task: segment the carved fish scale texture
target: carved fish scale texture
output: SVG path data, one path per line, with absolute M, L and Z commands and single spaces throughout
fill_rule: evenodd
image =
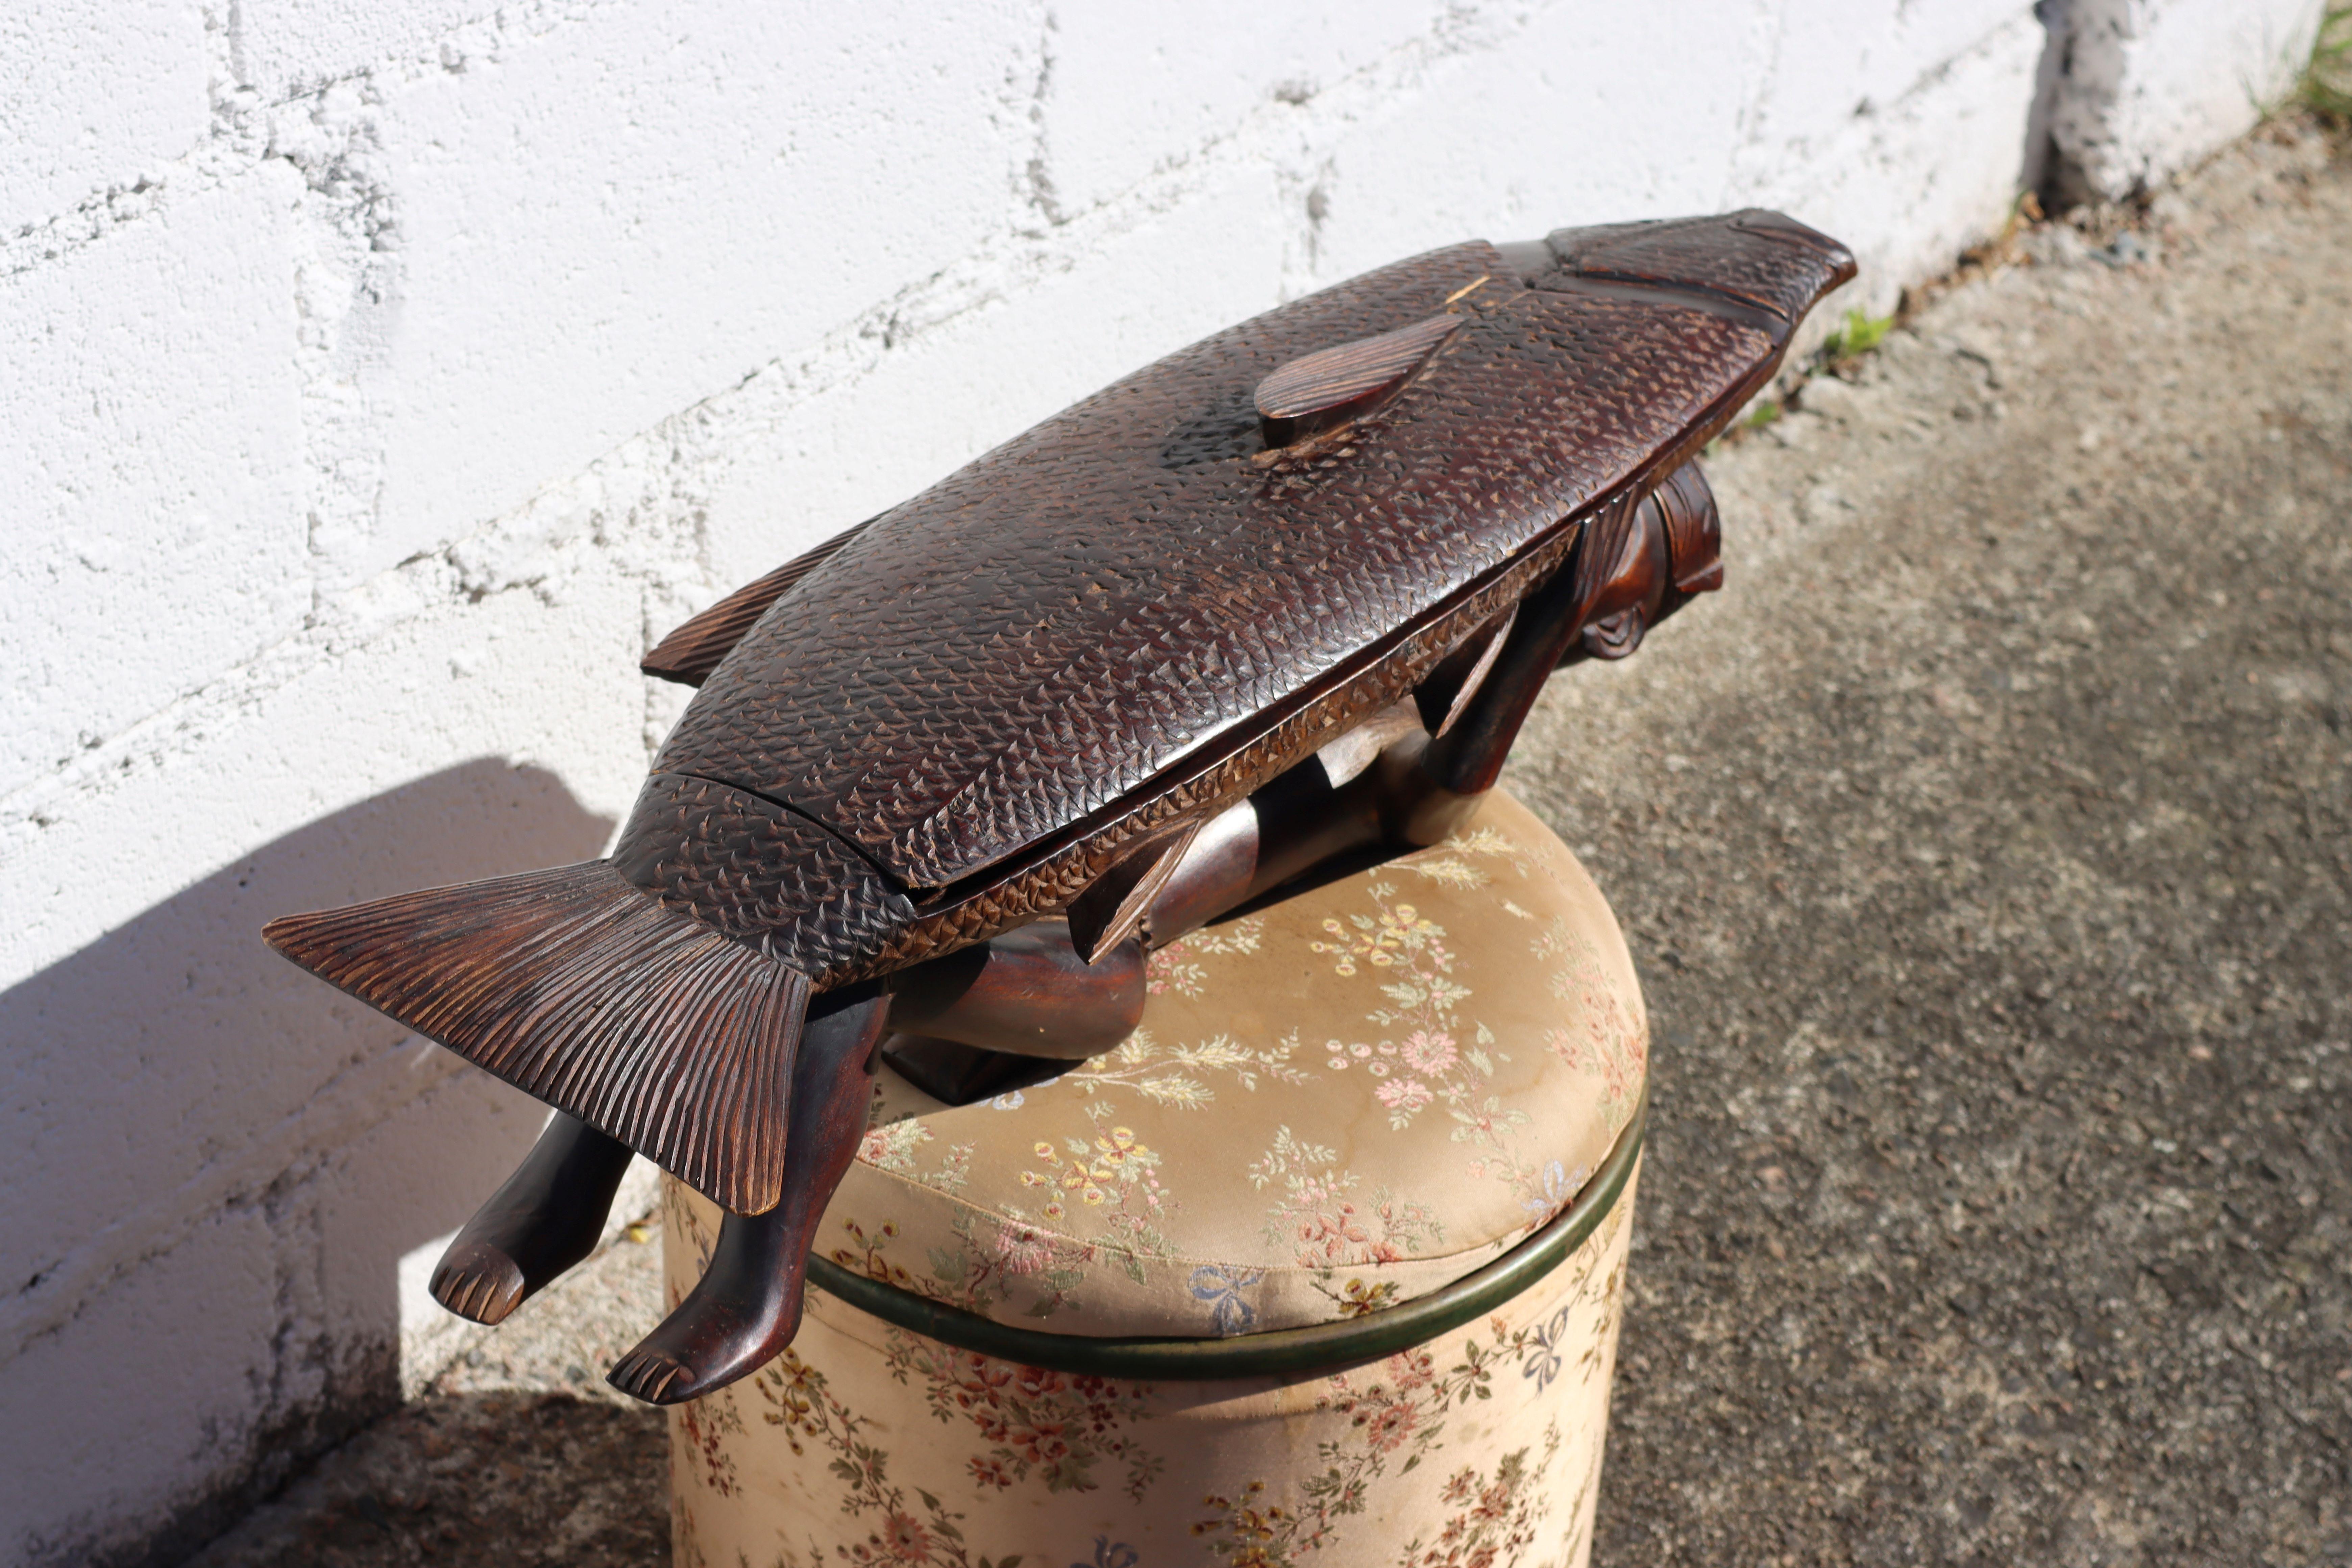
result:
M 968 790 L 905 833 L 911 847 L 945 871 L 966 871 L 1127 794 L 1226 723 L 1247 725 L 1274 703 L 1311 688 L 1385 633 L 1420 621 L 1654 454 L 1661 439 L 1691 420 L 1770 346 L 1759 333 L 1712 318 L 1634 303 L 1533 294 L 1513 289 L 1439 352 L 1419 383 L 1355 431 L 1353 444 L 1255 476 L 1237 510 L 1241 522 L 1171 595 L 1207 610 L 1181 615 L 1177 636 L 1138 638 L 1150 660 L 1139 672 L 1159 705 L 1139 710 L 1118 683 L 1124 650 L 1115 645 L 1085 649 L 1058 719 L 1091 729 L 1084 752 L 1057 752 L 1021 734 L 976 770 Z M 1543 363 L 1570 366 L 1588 386 L 1614 379 L 1613 395 L 1580 395 L 1559 406 L 1560 377 L 1523 373 Z M 1171 615 L 1158 605 L 1143 606 L 1129 626 L 1148 635 Z
M 891 854 L 896 840 L 961 795 L 965 812 L 1002 817 L 1018 810 L 1025 767 L 1047 767 L 1051 750 L 1079 788 L 1064 810 L 1035 809 L 1007 836 L 1015 847 L 1113 797 L 1100 786 L 1134 746 L 1121 721 L 1163 736 L 1199 697 L 1150 689 L 1181 637 L 1237 712 L 1269 690 L 1270 651 L 1236 581 L 1177 594 L 1168 567 L 1215 551 L 1236 526 L 1232 497 L 1264 479 L 1240 461 L 1171 471 L 1159 462 L 1171 431 L 1204 412 L 1243 398 L 1267 370 L 1305 352 L 1416 321 L 1488 268 L 1486 247 L 1466 247 L 1402 264 L 1225 333 L 1108 389 L 968 468 L 883 519 L 780 605 L 723 666 L 675 732 L 662 765 L 740 781 L 833 823 L 910 881 L 935 885 L 993 857 Z M 981 770 L 1007 752 L 1015 800 L 1002 803 Z M 815 712 L 795 700 L 803 693 L 839 693 Z
M 1331 738 L 1398 701 L 1464 639 L 1551 574 L 1575 542 L 1572 529 L 1554 537 L 1438 619 L 1407 636 L 1353 677 L 1288 713 L 1246 744 L 1127 808 L 1079 838 L 1064 842 L 897 932 L 870 962 L 822 976 L 820 986 L 831 986 L 881 973 L 990 936 L 1066 904 L 1165 825 L 1189 816 L 1207 816 L 1247 795 L 1314 753 Z
M 664 750 L 661 769 L 732 782 L 825 821 L 906 884 L 936 888 L 975 874 L 1099 813 L 1202 749 L 1234 750 L 1386 636 L 1425 621 L 1685 436 L 1779 350 L 1780 336 L 1676 301 L 1529 290 L 1480 242 L 1386 268 L 1213 337 L 1088 399 L 881 518 L 782 598 L 712 676 Z M 1465 321 L 1398 397 L 1347 433 L 1289 453 L 1169 466 L 1171 437 L 1224 414 L 1273 368 L 1303 353 L 1422 321 L 1445 308 Z M 1826 265 L 1806 247 L 1771 239 L 1822 278 Z
M 1045 846 L 936 909 L 893 927 L 907 904 L 898 900 L 878 924 L 860 906 L 835 898 L 814 909 L 796 908 L 792 898 L 705 876 L 693 901 L 679 898 L 677 907 L 730 920 L 739 941 L 831 959 L 829 967 L 809 972 L 820 991 L 882 974 L 980 941 L 1062 908 L 1141 842 L 1182 818 L 1210 816 L 1307 759 L 1330 738 L 1396 702 L 1458 644 L 1557 568 L 1575 542 L 1572 529 L 1545 542 L 1447 614 L 1402 638 L 1349 680 L 1307 702 L 1246 743 L 1074 837 Z M 623 847 L 658 856 L 664 837 L 701 807 L 666 788 L 631 822 Z M 781 920 L 800 928 L 788 941 L 779 942 L 760 922 Z M 731 915 L 712 906 L 751 893 Z M 757 866 L 758 857 L 740 855 L 730 865 Z
M 913 904 L 866 862 L 828 831 L 772 803 L 708 780 L 656 772 L 642 791 L 612 858 L 621 874 L 664 903 L 824 984 L 835 972 L 869 960 L 887 936 L 917 918 Z
M 1842 282 L 1853 269 L 1853 257 L 1832 240 L 1779 214 L 1751 209 L 1727 216 L 1660 221 L 1555 231 L 1546 241 L 1567 272 L 1582 277 L 1631 282 L 1697 287 L 1764 307 L 1793 323 L 1824 290 L 1825 278 Z

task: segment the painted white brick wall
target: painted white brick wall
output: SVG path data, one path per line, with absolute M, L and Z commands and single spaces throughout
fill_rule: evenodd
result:
M 2147 188 L 2194 163 L 2281 104 L 2311 53 L 2322 7 L 2294 0 L 2047 0 L 2059 43 L 2061 89 L 2050 121 L 2063 184 L 2072 195 L 2114 200 Z
M 0 710 L 0 1563 L 165 1562 L 398 1391 L 401 1259 L 457 1224 L 537 1130 L 529 1103 L 278 963 L 255 934 L 270 914 L 590 856 L 602 849 L 680 698 L 634 675 L 637 654 L 679 616 L 1137 364 L 1232 320 L 1383 260 L 1472 235 L 1521 239 L 1560 225 L 1765 203 L 1840 235 L 1865 261 L 1853 300 L 1879 309 L 2001 221 L 2038 150 L 2037 82 L 2058 79 L 2051 119 L 2144 179 L 2213 146 L 2284 89 L 2314 0 L 2163 0 L 2133 6 L 2112 70 L 2087 47 L 2068 72 L 2027 0 L 1369 1 L 1340 10 L 1234 4 L 748 5 L 654 0 L 84 0 L 14 8 L 0 23 L 1 628 L 14 668 Z M 2057 35 L 2074 48 L 2095 4 L 2076 0 Z
M 171 702 L 190 677 L 244 662 L 299 626 L 311 597 L 302 512 L 300 402 L 291 239 L 299 178 L 277 163 L 175 204 L 94 244 L 13 277 L 0 296 L 0 342 L 9 345 L 9 382 L 0 462 L 10 477 L 12 592 L 0 605 L 0 635 L 18 654 L 16 678 L 0 685 L 0 793 L 32 787 L 76 752 Z M 124 638 L 124 609 L 135 605 L 149 636 Z
M 0 162 L 0 234 L 49 219 L 115 184 L 132 183 L 143 168 L 186 155 L 209 129 L 204 18 L 198 10 L 177 0 L 54 0 L 38 6 L 14 5 L 0 16 L 0 127 L 5 127 L 8 152 Z M 58 47 L 65 35 L 89 40 L 80 47 Z

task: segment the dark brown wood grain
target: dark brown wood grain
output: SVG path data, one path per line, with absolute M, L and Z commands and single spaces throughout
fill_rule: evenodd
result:
M 1504 648 L 1518 607 L 1515 605 L 1480 628 L 1442 660 L 1414 689 L 1413 700 L 1423 727 L 1433 736 L 1444 735 L 1462 715 Z
M 431 1293 L 447 1310 L 478 1323 L 497 1325 L 531 1295 L 590 1255 L 599 1240 L 615 1193 L 633 1155 L 627 1146 L 569 1115 L 557 1114 L 549 1123 L 520 1166 L 477 1212 L 443 1253 L 430 1283 Z
M 882 1047 L 883 1058 L 908 1082 L 944 1104 L 963 1106 L 1051 1079 L 1068 1070 L 1066 1063 L 1057 1058 L 1032 1057 L 992 1050 L 927 1036 L 892 1035 Z
M 1112 1048 L 1128 1037 L 1141 1017 L 1145 995 L 1143 942 L 1130 936 L 1091 961 L 1078 951 L 1065 922 L 1048 918 L 890 976 L 890 1026 L 894 1030 L 950 1040 L 978 1048 L 1066 1060 L 1085 1059 Z
M 1316 351 L 1283 364 L 1259 383 L 1253 396 L 1269 447 L 1284 447 L 1323 433 L 1369 413 L 1397 392 L 1406 381 L 1465 321 L 1460 315 L 1441 314 L 1395 330 Z
M 1241 902 L 1255 879 L 1260 847 L 1258 816 L 1253 801 L 1244 801 L 1211 818 L 1193 835 L 1185 852 L 1154 896 L 1144 923 L 1150 941 L 1156 947 L 1178 939 Z
M 806 975 L 650 897 L 605 861 L 451 888 L 430 889 L 324 913 L 284 917 L 265 927 L 264 937 L 282 954 L 529 1093 L 644 1153 L 730 1209 L 755 1214 L 773 1205 L 782 1194 L 784 1106 L 793 1044 L 813 988 Z
M 1139 932 L 1157 895 L 1185 853 L 1201 826 L 1198 818 L 1180 824 L 1169 833 L 1132 850 L 1120 863 L 1096 879 L 1066 907 L 1069 934 L 1079 955 L 1089 964 L 1104 952 Z
M 827 540 L 723 598 L 674 629 L 646 655 L 639 667 L 644 674 L 698 688 L 723 658 L 782 595 L 866 527 L 862 523 Z
M 878 519 L 779 601 L 811 612 L 765 616 L 686 713 L 657 765 L 782 802 L 836 832 L 903 887 L 948 890 L 996 872 L 1122 803 L 1149 800 L 1206 749 L 1246 760 L 1293 706 L 1349 685 L 1385 641 L 1444 625 L 1446 651 L 1473 627 L 1449 625 L 1454 605 L 1517 565 L 1559 555 L 1621 490 L 1647 489 L 1768 374 L 1787 327 L 1770 313 L 1668 290 L 1600 296 L 1524 286 L 1486 246 L 1471 244 L 1385 268 L 1210 339 L 1091 398 Z M 1300 355 L 1424 320 L 1438 312 L 1462 320 L 1425 368 L 1331 451 L 1168 466 L 1168 434 L 1231 404 L 1245 418 L 1257 380 Z M 1750 238 L 1743 241 L 1822 271 L 1810 250 Z
M 788 1173 L 782 1201 L 761 1215 L 725 1215 L 709 1265 L 693 1290 L 647 1337 L 613 1366 L 608 1381 L 635 1397 L 657 1405 L 680 1404 L 748 1374 L 780 1353 L 796 1334 L 804 1301 L 806 1258 L 827 1200 L 852 1162 L 865 1131 L 878 1046 L 887 1016 L 887 999 L 867 987 L 866 995 L 843 999 L 809 1023 L 794 1064 L 787 1145 Z
M 731 1211 L 707 1309 L 632 1365 L 625 1385 L 659 1398 L 713 1386 L 713 1369 L 769 1331 L 709 1327 L 730 1312 L 772 1326 L 779 1308 L 744 1271 L 771 1267 L 833 1159 L 848 1110 L 805 1098 L 852 1093 L 854 1073 L 803 1044 L 840 1035 L 846 999 L 888 977 L 898 995 L 870 1000 L 982 1038 L 1090 1045 L 1118 1019 L 1110 978 L 1045 964 L 1028 993 L 1012 981 L 1045 937 L 1008 938 L 961 984 L 941 960 L 1059 913 L 1068 952 L 1109 963 L 1136 938 L 1161 941 L 1341 856 L 1437 838 L 1477 808 L 1548 676 L 1563 662 L 1629 653 L 1655 623 L 1721 580 L 1718 519 L 1692 458 L 1774 374 L 1797 321 L 1854 268 L 1835 243 L 1777 214 L 1572 229 L 1504 247 L 1474 241 L 1395 264 L 1287 304 L 1150 365 L 719 602 L 648 654 L 647 671 L 699 685 L 606 860 L 276 921 L 265 934 L 286 956 L 679 1175 Z

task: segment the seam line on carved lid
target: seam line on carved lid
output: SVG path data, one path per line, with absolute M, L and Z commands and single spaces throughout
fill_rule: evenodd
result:
M 1794 244 L 1837 266 L 1852 264 L 1853 257 L 1850 248 L 1816 230 L 1766 209 L 1747 209 L 1732 217 L 1730 226 L 1738 231 Z
M 1515 555 L 1489 569 L 1433 609 L 1423 625 L 1391 632 L 1347 656 L 1328 672 L 1325 683 L 1296 693 L 1249 719 L 1234 721 L 1221 728 L 1219 734 L 1252 722 L 1258 726 L 1251 739 L 1231 752 L 1214 751 L 1215 735 L 1209 738 L 1207 754 L 1196 748 L 1173 759 L 1163 768 L 1058 832 L 929 892 L 933 905 L 954 905 L 989 888 L 1010 884 L 1055 857 L 1084 844 L 1149 809 L 1150 805 L 1229 764 L 1277 732 L 1286 722 L 1345 691 L 1355 680 L 1473 605 L 1560 542 L 1561 535 L 1584 527 L 1606 500 L 1561 516 Z M 1550 566 L 1538 574 L 1538 580 L 1567 566 L 1571 538 Z M 1294 764 L 1313 756 L 1316 749 L 1308 746 L 1291 761 Z M 1146 827 L 1134 836 L 1140 840 L 1152 830 Z M 1409 682 L 1396 693 L 1400 700 L 1409 688 Z
M 1731 293 L 1700 285 L 1638 278 L 1616 273 L 1585 273 L 1562 269 L 1531 282 L 1530 289 L 1673 306 L 1703 313 L 1762 332 L 1777 343 L 1788 335 L 1790 320 L 1773 309 Z
M 739 782 L 695 773 L 667 770 L 674 776 L 707 783 L 768 804 L 815 827 L 848 851 L 894 890 L 914 899 L 918 890 L 875 859 L 867 850 L 829 823 L 789 800 L 746 785 Z

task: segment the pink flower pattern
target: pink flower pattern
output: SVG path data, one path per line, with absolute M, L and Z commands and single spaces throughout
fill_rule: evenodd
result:
M 1284 1278 L 1308 1277 L 1337 1319 L 1389 1309 L 1424 1288 L 1418 1273 L 1479 1239 L 1444 1235 L 1460 1182 L 1505 1184 L 1538 1219 L 1574 1194 L 1586 1173 L 1523 1110 L 1530 1082 L 1557 1085 L 1564 1063 L 1586 1097 L 1630 1115 L 1647 1059 L 1638 1004 L 1567 900 L 1540 886 L 1560 861 L 1540 838 L 1479 830 L 1357 879 L 1308 949 L 1320 984 L 1363 1001 L 1319 1011 L 1343 1036 L 1150 1029 L 985 1123 L 977 1166 L 1011 1190 L 980 1191 L 970 1128 L 924 1111 L 870 1131 L 860 1158 L 925 1200 L 946 1194 L 961 1208 L 953 1230 L 904 1210 L 867 1205 L 835 1217 L 822 1245 L 840 1264 L 933 1299 L 1038 1327 L 1128 1280 L 1174 1279 L 1167 1303 L 1225 1331 L 1246 1331 Z M 1297 1390 L 1314 1462 L 1178 1489 L 1157 1457 L 1202 1439 L 1179 1391 L 1019 1367 L 902 1334 L 814 1333 L 746 1383 L 688 1409 L 674 1506 L 679 1568 L 723 1568 L 738 1546 L 710 1527 L 790 1472 L 793 1523 L 751 1561 L 1000 1568 L 1016 1553 L 1028 1564 L 1134 1564 L 1139 1546 L 1190 1523 L 1199 1562 L 1292 1568 L 1374 1561 L 1407 1568 L 1483 1568 L 1575 1557 L 1598 1448 L 1545 1421 L 1564 1390 L 1604 1391 L 1624 1253 L 1621 1210 L 1539 1300 L 1437 1342 Z M 1206 1190 L 1199 1151 L 1251 1128 L 1226 1173 L 1261 1194 L 1265 1255 L 1210 1269 L 1185 1247 Z M 1218 947 L 1258 940 L 1238 921 L 1161 950 L 1147 975 L 1153 995 L 1217 997 L 1230 982 Z M 1039 1548 L 1034 1526 L 1058 1493 L 1108 1495 L 1152 1530 Z M 1508 969 L 1528 936 L 1558 1012 L 1497 1010 L 1473 990 L 1527 990 Z M 1461 928 L 1462 889 L 1477 892 L 1478 940 L 1456 955 L 1446 922 Z M 1414 1130 L 1411 1179 L 1376 1130 Z M 1334 1093 L 1353 1096 L 1345 1124 L 1305 1109 Z M 1299 1119 L 1265 1142 L 1269 1105 Z
M 1596 946 L 1589 887 L 1570 888 L 1559 850 L 1523 832 L 1478 829 L 1333 886 L 1311 918 L 1286 929 L 1285 942 L 1315 955 L 1316 1018 L 1347 1031 L 1341 1037 L 1302 1038 L 1300 1029 L 1201 1031 L 1193 1020 L 1220 1014 L 1177 999 L 1226 995 L 1274 928 L 1259 916 L 1193 933 L 1153 953 L 1147 972 L 1161 1009 L 1123 1046 L 1028 1092 L 1009 1116 L 982 1124 L 903 1110 L 867 1132 L 863 1164 L 969 1201 L 906 1216 L 866 1207 L 825 1238 L 835 1261 L 970 1310 L 1016 1322 L 1121 1301 L 1149 1310 L 1137 1291 L 1172 1288 L 1206 1330 L 1217 1320 L 1295 1321 L 1321 1300 L 1334 1317 L 1420 1291 L 1460 1253 L 1509 1244 L 1495 1231 L 1496 1186 L 1532 1226 L 1575 1195 L 1592 1163 L 1599 1122 L 1620 1128 L 1639 1095 L 1647 1047 L 1622 963 Z M 1207 1300 L 1187 1284 L 1202 1265 L 1187 1238 L 1243 1195 L 1202 1178 L 1244 1176 L 1260 1202 L 1262 1249 L 1227 1258 L 1249 1282 Z M 1309 1106 L 1349 1099 L 1344 1150 L 1265 1143 L 1265 1106 L 1286 1094 Z M 1572 1124 L 1545 1113 L 1559 1099 L 1560 1064 L 1591 1084 Z M 1192 1151 L 1238 1131 L 1253 1142 L 1222 1172 Z M 993 1182 L 1018 1181 L 1011 1193 L 971 1192 L 963 1185 L 978 1150 Z M 1459 953 L 1448 921 L 1477 939 Z M 1513 958 L 1532 937 L 1533 972 Z M 1536 1002 L 1548 986 L 1558 1009 Z
M 1402 1054 L 1406 1066 L 1417 1072 L 1433 1076 L 1444 1074 L 1454 1067 L 1459 1056 L 1453 1038 L 1442 1031 L 1419 1030 L 1407 1038 L 1402 1047 Z
M 1392 1078 L 1382 1082 L 1374 1092 L 1381 1103 L 1391 1110 L 1410 1113 L 1432 1102 L 1435 1096 L 1428 1086 L 1416 1079 Z

